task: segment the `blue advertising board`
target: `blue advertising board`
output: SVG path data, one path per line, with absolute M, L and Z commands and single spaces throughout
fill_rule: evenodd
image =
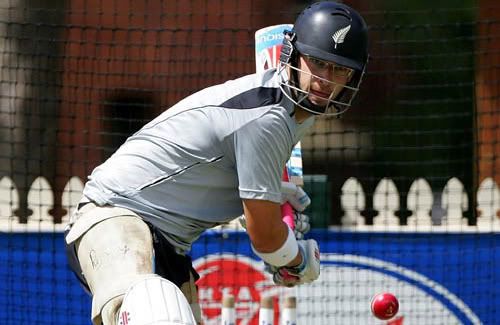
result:
M 318 240 L 321 249 L 322 267 L 320 279 L 316 282 L 293 289 L 298 301 L 298 324 L 498 324 L 498 308 L 500 304 L 500 233 L 445 233 L 353 232 L 314 230 L 309 236 Z M 89 324 L 90 301 L 67 266 L 62 233 L 1 233 L 0 241 L 0 324 Z M 259 297 L 265 294 L 279 296 L 290 292 L 273 286 L 261 263 L 252 252 L 245 233 L 209 231 L 194 244 L 192 252 L 193 263 L 201 276 L 198 283 L 205 324 L 216 324 L 220 316 L 220 299 L 224 293 L 230 292 L 235 295 L 239 324 L 255 324 Z M 370 297 L 381 291 L 390 291 L 398 297 L 402 308 L 394 320 L 378 321 L 369 312 Z

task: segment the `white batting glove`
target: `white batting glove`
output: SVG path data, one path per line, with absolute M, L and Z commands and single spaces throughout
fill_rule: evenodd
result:
M 294 233 L 297 240 L 302 240 L 307 232 L 309 232 L 310 228 L 310 218 L 306 215 L 295 211 L 294 216 L 294 225 L 295 223 Z
M 311 200 L 305 191 L 301 187 L 294 184 L 290 182 L 281 182 L 282 203 L 289 202 L 295 210 L 301 212 L 305 210 L 310 204 Z
M 310 283 L 318 279 L 320 272 L 320 254 L 318 245 L 316 241 L 312 239 L 307 240 L 298 240 L 299 249 L 302 255 L 302 262 L 300 265 L 293 267 L 278 267 L 267 265 L 265 270 L 273 274 L 273 280 L 275 284 L 290 287 L 307 283 Z

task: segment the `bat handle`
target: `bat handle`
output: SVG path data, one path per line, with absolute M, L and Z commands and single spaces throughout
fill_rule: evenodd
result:
M 287 202 L 285 202 L 281 207 L 282 219 L 293 231 L 295 227 L 294 220 L 294 211 L 292 206 Z
M 285 203 L 281 205 L 281 210 L 282 220 L 293 230 L 295 229 L 294 216 L 294 210 L 293 208 L 289 202 L 285 202 Z M 283 173 L 282 180 L 288 182 L 289 180 L 288 172 L 286 166 Z

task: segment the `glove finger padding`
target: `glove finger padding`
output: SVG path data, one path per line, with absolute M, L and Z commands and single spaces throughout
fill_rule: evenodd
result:
M 281 188 L 282 196 L 282 203 L 289 202 L 295 210 L 301 212 L 305 210 L 310 204 L 311 200 L 305 191 L 300 187 L 290 182 L 282 182 Z
M 310 225 L 309 218 L 307 215 L 296 212 L 294 216 L 294 220 L 295 228 L 294 230 L 297 236 L 297 232 L 303 233 L 301 234 L 304 235 L 310 230 Z
M 298 267 L 280 267 L 273 273 L 273 280 L 276 284 L 290 287 L 306 283 L 310 283 L 318 279 L 320 272 L 320 256 L 318 244 L 315 240 L 311 239 L 307 240 L 297 240 L 304 261 Z
M 303 240 L 304 238 L 304 234 L 301 232 L 294 230 L 295 238 L 298 240 Z

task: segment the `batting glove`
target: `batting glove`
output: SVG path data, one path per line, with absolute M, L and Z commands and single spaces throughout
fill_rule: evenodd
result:
M 281 185 L 282 200 L 281 203 L 289 202 L 295 210 L 301 212 L 305 210 L 310 204 L 311 200 L 305 191 L 301 187 L 294 184 L 290 182 L 282 182 Z
M 320 256 L 318 244 L 315 240 L 311 239 L 307 240 L 298 240 L 299 249 L 302 255 L 302 261 L 300 265 L 293 267 L 277 267 L 266 264 L 266 271 L 273 274 L 273 280 L 275 284 L 290 287 L 307 283 L 310 283 L 318 279 L 320 272 Z
M 295 226 L 294 230 L 295 236 L 297 240 L 301 240 L 304 239 L 305 234 L 309 232 L 310 228 L 310 218 L 306 215 L 298 212 L 294 212 L 294 222 Z

